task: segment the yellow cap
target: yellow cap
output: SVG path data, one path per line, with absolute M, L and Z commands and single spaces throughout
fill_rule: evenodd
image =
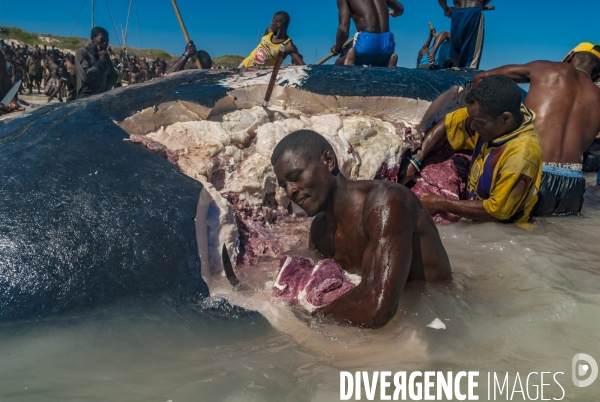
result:
M 566 56 L 563 60 L 563 62 L 570 58 L 573 54 L 581 52 L 587 52 L 593 54 L 599 58 L 600 58 L 600 51 L 594 49 L 595 47 L 599 47 L 600 49 L 600 44 L 596 43 L 588 42 L 585 42 L 581 43 Z

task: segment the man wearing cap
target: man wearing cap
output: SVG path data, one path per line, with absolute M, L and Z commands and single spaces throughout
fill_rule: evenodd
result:
M 475 76 L 475 86 L 494 74 L 501 74 L 509 77 L 518 83 L 530 83 L 530 89 L 524 104 L 536 113 L 535 129 L 540 136 L 544 162 L 542 181 L 538 203 L 535 209 L 535 215 L 542 216 L 552 215 L 556 216 L 577 215 L 581 211 L 585 189 L 585 180 L 582 174 L 583 153 L 589 148 L 600 131 L 600 90 L 594 83 L 600 76 L 600 44 L 586 42 L 582 43 L 566 56 L 563 62 L 535 61 L 524 65 L 507 65 Z

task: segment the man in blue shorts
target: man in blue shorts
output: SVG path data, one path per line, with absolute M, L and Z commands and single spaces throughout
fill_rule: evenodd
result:
M 339 18 L 339 24 L 336 37 L 336 44 L 330 49 L 333 54 L 341 54 L 345 43 L 349 36 L 350 17 L 355 22 L 357 32 L 354 38 L 353 47 L 343 56 L 335 63 L 349 65 L 362 65 L 396 67 L 398 57 L 395 51 L 394 35 L 389 31 L 389 16 L 398 17 L 403 14 L 404 8 L 397 0 L 338 0 Z
M 451 18 L 451 51 L 453 66 L 479 69 L 480 62 L 484 43 L 484 21 L 483 10 L 491 0 L 454 0 L 454 7 L 449 7 L 446 0 L 438 0 L 439 4 L 444 10 L 445 15 Z

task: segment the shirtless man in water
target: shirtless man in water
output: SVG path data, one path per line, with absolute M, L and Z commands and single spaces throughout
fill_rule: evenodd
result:
M 403 185 L 386 181 L 350 181 L 339 170 L 336 156 L 332 147 L 323 137 L 313 131 L 301 130 L 288 135 L 276 146 L 271 158 L 278 183 L 286 192 L 287 197 L 301 207 L 309 216 L 314 217 L 310 235 L 310 244 L 325 258 L 332 258 L 348 272 L 361 275 L 362 281 L 358 286 L 327 306 L 317 310 L 314 314 L 330 317 L 337 321 L 370 328 L 383 327 L 396 313 L 401 293 L 407 281 L 416 280 L 436 281 L 449 280 L 451 276 L 450 262 L 432 218 L 416 196 Z
M 462 67 L 478 69 L 480 62 L 483 49 L 484 37 L 484 17 L 483 13 L 484 9 L 492 0 L 454 0 L 454 7 L 449 7 L 446 0 L 437 0 L 443 9 L 445 15 L 451 19 L 451 52 L 452 62 L 454 67 Z
M 582 175 L 583 153 L 589 148 L 600 131 L 600 89 L 593 83 L 600 77 L 600 45 L 589 43 L 582 43 L 561 62 L 536 61 L 523 65 L 507 65 L 478 75 L 475 79 L 475 86 L 491 75 L 499 74 L 507 76 L 518 83 L 530 83 L 530 89 L 524 104 L 538 115 L 534 126 L 540 137 L 544 164 L 538 204 L 535 210 L 535 215 L 557 215 L 561 216 L 579 214 L 582 207 L 585 188 L 585 180 Z
M 394 37 L 389 28 L 389 16 L 398 17 L 404 13 L 404 7 L 396 0 L 337 0 L 339 12 L 339 24 L 336 37 L 336 43 L 331 49 L 332 54 L 342 54 L 343 46 L 349 36 L 350 18 L 355 22 L 357 32 L 353 46 L 345 56 L 341 56 L 336 63 L 348 65 L 364 65 L 396 67 L 398 57 L 395 51 Z M 391 13 L 387 10 L 391 8 Z

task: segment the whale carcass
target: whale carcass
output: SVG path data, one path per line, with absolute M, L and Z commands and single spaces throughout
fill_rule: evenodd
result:
M 0 160 L 2 179 L 0 216 L 0 320 L 35 317 L 108 303 L 129 295 L 155 296 L 166 292 L 180 298 L 196 300 L 208 296 L 207 283 L 213 275 L 221 275 L 223 267 L 218 251 L 224 244 L 233 260 L 247 265 L 263 255 L 281 255 L 299 245 L 295 244 L 311 223 L 276 188 L 268 158 L 277 140 L 296 129 L 309 128 L 328 136 L 340 158 L 345 173 L 354 178 L 397 178 L 402 168 L 401 156 L 418 142 L 423 131 L 447 111 L 459 107 L 471 74 L 462 72 L 433 72 L 404 69 L 394 70 L 325 66 L 283 69 L 270 106 L 277 113 L 273 123 L 259 106 L 268 78 L 268 71 L 190 71 L 63 105 L 51 105 L 0 123 Z

